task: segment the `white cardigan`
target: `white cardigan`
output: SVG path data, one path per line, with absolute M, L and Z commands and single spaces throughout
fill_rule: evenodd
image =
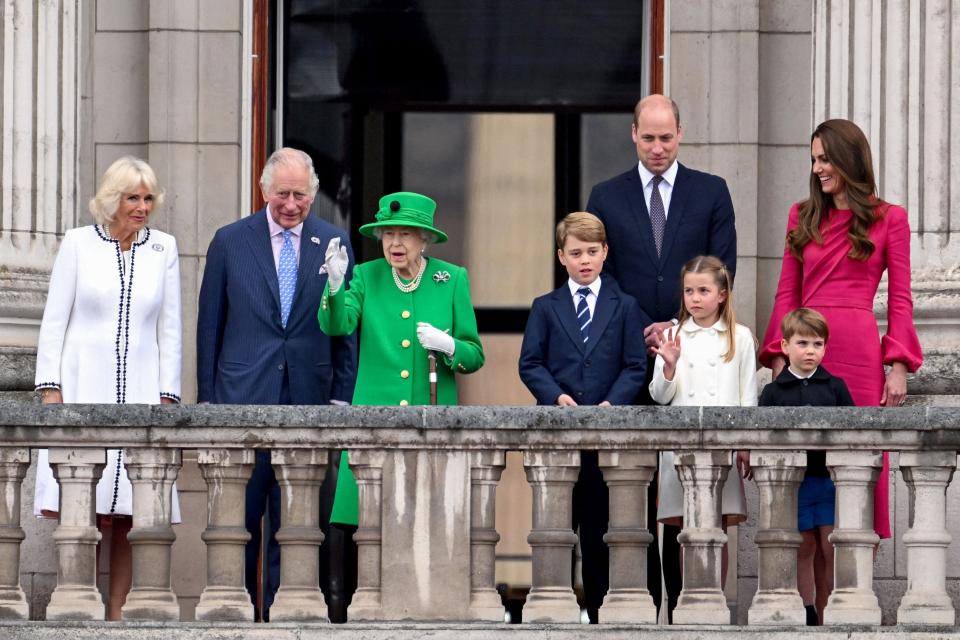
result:
M 181 345 L 181 313 L 178 250 L 174 236 L 149 228 L 142 229 L 125 259 L 118 244 L 98 225 L 72 229 L 65 234 L 53 267 L 39 338 L 35 382 L 36 388 L 59 388 L 65 403 L 124 403 L 159 404 L 161 396 L 180 401 Z M 97 491 L 97 513 L 132 514 L 132 497 L 125 471 L 117 465 L 118 451 L 112 449 Z M 41 509 L 58 510 L 59 492 L 48 465 L 38 465 L 35 513 Z M 40 462 L 47 462 L 44 450 Z
M 727 350 L 726 323 L 721 319 L 710 328 L 701 327 L 690 317 L 679 327 L 681 352 L 673 379 L 669 381 L 664 378 L 662 357 L 657 356 L 649 389 L 654 402 L 676 406 L 756 406 L 758 399 L 756 379 L 756 343 L 749 328 L 739 324 L 735 326 L 735 355 L 729 363 L 723 357 Z M 658 520 L 683 517 L 683 491 L 673 464 L 673 452 L 664 451 L 660 463 L 660 497 L 658 505 Z M 729 472 L 723 491 L 722 513 L 727 516 L 727 524 L 734 524 L 746 517 L 746 507 L 742 481 L 734 464 Z

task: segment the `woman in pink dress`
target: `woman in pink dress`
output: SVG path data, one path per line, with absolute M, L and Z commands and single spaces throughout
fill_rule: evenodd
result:
M 857 406 L 901 406 L 906 396 L 906 373 L 916 371 L 922 363 L 922 352 L 913 322 L 910 263 L 910 233 L 907 214 L 903 208 L 878 199 L 869 145 L 861 129 L 848 120 L 836 119 L 821 123 L 812 134 L 809 198 L 791 207 L 781 273 L 773 309 L 759 357 L 762 364 L 771 368 L 775 378 L 786 363 L 780 348 L 780 325 L 784 314 L 798 307 L 811 307 L 824 315 L 829 323 L 831 338 L 822 364 L 832 373 L 845 381 Z M 882 539 L 891 537 L 888 509 L 889 466 L 886 454 L 875 494 L 875 530 Z M 888 275 L 888 327 L 881 338 L 873 311 L 874 298 L 884 270 Z

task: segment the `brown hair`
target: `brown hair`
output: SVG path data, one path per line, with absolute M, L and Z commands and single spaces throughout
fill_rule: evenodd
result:
M 573 236 L 584 242 L 599 242 L 606 245 L 606 234 L 603 222 L 596 215 L 586 212 L 576 212 L 566 215 L 556 226 L 556 240 L 558 249 L 562 251 L 568 236 Z
M 735 341 L 736 321 L 732 300 L 732 290 L 733 282 L 730 272 L 719 258 L 712 256 L 697 256 L 686 263 L 682 268 L 680 274 L 681 300 L 683 300 L 684 279 L 687 274 L 712 274 L 714 282 L 720 291 L 726 291 L 726 300 L 720 304 L 720 316 L 727 325 L 727 339 L 728 349 L 724 356 L 724 361 L 729 362 L 734 358 L 736 347 Z M 681 325 L 691 316 L 682 301 L 678 319 Z
M 847 236 L 851 244 L 849 257 L 863 261 L 869 258 L 875 248 L 868 236 L 869 229 L 876 220 L 876 209 L 879 203 L 869 144 L 861 129 L 851 121 L 843 119 L 832 119 L 821 123 L 813 132 L 810 140 L 820 139 L 826 157 L 843 181 L 843 187 L 853 214 Z M 809 182 L 809 198 L 799 204 L 799 224 L 787 234 L 787 245 L 792 255 L 801 261 L 804 247 L 811 241 L 822 244 L 823 240 L 820 230 L 820 226 L 834 202 L 832 196 L 823 192 L 819 178 L 811 170 Z
M 794 310 L 785 315 L 781 323 L 781 332 L 783 339 L 789 341 L 794 335 L 807 336 L 814 336 L 822 339 L 827 343 L 829 336 L 829 328 L 825 317 L 813 309 L 802 307 Z

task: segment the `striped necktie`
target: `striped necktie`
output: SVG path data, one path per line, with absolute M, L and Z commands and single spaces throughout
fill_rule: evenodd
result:
M 278 276 L 282 326 L 286 328 L 290 313 L 297 280 L 297 264 L 296 255 L 292 245 L 292 233 L 288 228 L 283 231 L 283 244 L 279 255 Z
M 577 292 L 580 297 L 576 308 L 579 325 L 584 344 L 588 341 L 592 319 L 587 301 L 587 297 L 590 295 L 591 291 L 588 287 L 580 287 Z

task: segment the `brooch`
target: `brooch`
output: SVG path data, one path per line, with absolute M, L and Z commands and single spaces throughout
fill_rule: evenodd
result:
M 433 280 L 437 283 L 444 283 L 449 281 L 451 276 L 449 272 L 445 270 L 436 272 L 433 276 Z
M 160 252 L 164 251 L 164 247 L 160 244 L 158 243 L 154 243 L 151 248 L 155 251 Z
M 312 243 L 319 245 L 320 244 L 320 240 L 318 237 L 314 236 L 313 235 L 310 239 Z

